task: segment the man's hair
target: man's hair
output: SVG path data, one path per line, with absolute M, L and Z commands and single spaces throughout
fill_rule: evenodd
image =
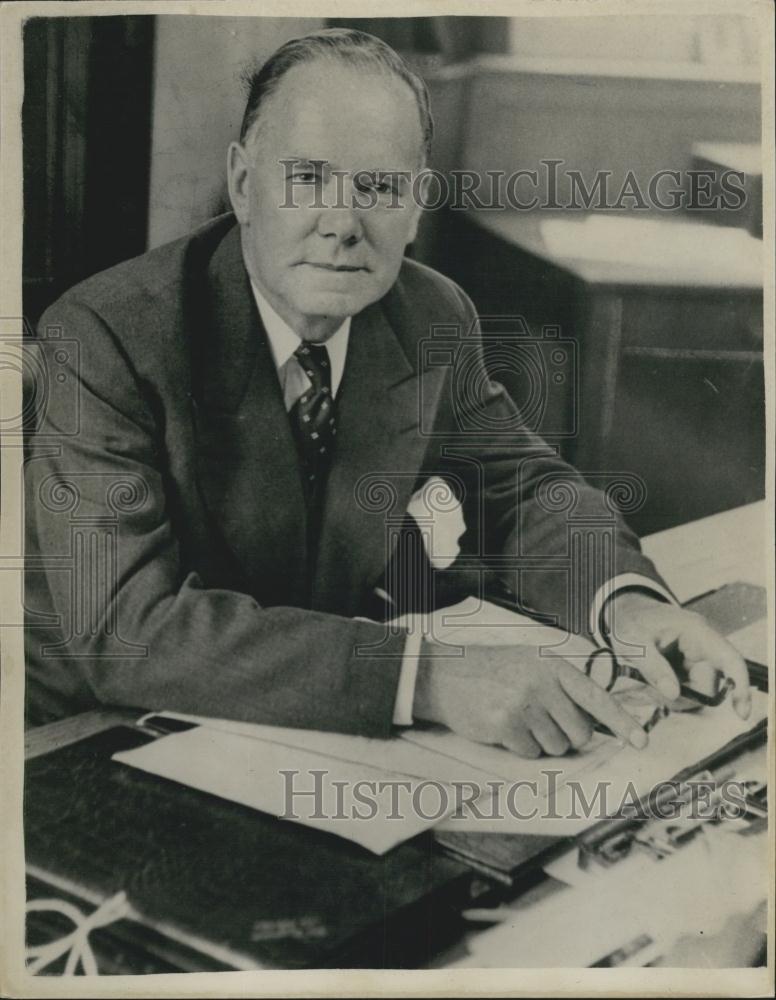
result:
M 316 59 L 335 59 L 354 68 L 390 73 L 404 81 L 413 91 L 419 112 L 422 131 L 424 156 L 428 155 L 433 135 L 433 122 L 426 84 L 387 43 L 370 34 L 355 29 L 331 28 L 322 30 L 285 42 L 259 69 L 245 74 L 245 82 L 248 95 L 240 132 L 240 141 L 244 144 L 257 122 L 262 106 L 275 91 L 284 75 L 296 65 Z

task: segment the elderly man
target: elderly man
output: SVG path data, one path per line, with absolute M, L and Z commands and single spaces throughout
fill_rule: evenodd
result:
M 55 387 L 29 463 L 29 691 L 32 711 L 52 716 L 103 702 L 380 736 L 419 719 L 441 723 L 475 740 L 500 744 L 522 755 L 559 754 L 586 743 L 596 720 L 640 748 L 648 737 L 610 695 L 569 661 L 526 646 L 468 645 L 460 652 L 385 621 L 398 612 L 428 608 L 428 566 L 402 513 L 423 483 L 442 478 L 460 499 L 465 525 L 459 560 L 470 572 L 431 575 L 432 604 L 475 590 L 483 579 L 510 589 L 516 605 L 572 626 L 567 576 L 557 570 L 566 545 L 566 516 L 540 500 L 540 484 L 558 475 L 573 485 L 582 509 L 599 510 L 602 498 L 523 425 L 505 390 L 487 378 L 480 349 L 467 355 L 476 392 L 462 396 L 452 370 L 421 349 L 434 328 L 476 333 L 474 306 L 456 284 L 403 256 L 418 226 L 417 183 L 433 132 L 425 85 L 386 44 L 362 32 L 330 29 L 288 42 L 253 76 L 240 139 L 228 149 L 228 184 L 233 213 L 213 220 L 192 235 L 88 279 L 51 306 L 41 321 L 41 337 L 56 352 L 52 328 L 78 344 L 78 364 L 58 362 L 78 391 L 78 433 L 66 433 L 65 394 Z M 641 675 L 667 699 L 678 697 L 678 679 L 662 653 L 673 646 L 693 677 L 721 670 L 735 682 L 734 706 L 748 714 L 748 679 L 742 659 L 706 623 L 675 605 L 628 528 L 619 524 L 612 572 L 593 564 L 582 572 L 591 635 L 607 630 L 614 649 L 637 658 Z M 512 426 L 510 435 L 486 430 Z

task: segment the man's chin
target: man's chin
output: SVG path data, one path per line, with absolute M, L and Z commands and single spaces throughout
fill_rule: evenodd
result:
M 355 315 L 382 296 L 382 290 L 375 289 L 370 292 L 363 290 L 358 293 L 332 291 L 318 292 L 301 297 L 299 304 L 300 313 L 310 316 L 324 316 L 344 318 Z

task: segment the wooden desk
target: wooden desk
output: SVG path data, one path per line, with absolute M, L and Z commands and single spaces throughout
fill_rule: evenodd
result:
M 549 420 L 538 429 L 584 472 L 625 470 L 639 474 L 650 487 L 646 504 L 631 520 L 642 535 L 758 499 L 764 495 L 764 395 L 762 361 L 762 243 L 742 230 L 704 225 L 675 214 L 670 218 L 647 219 L 601 213 L 470 211 L 452 222 L 450 273 L 468 290 L 483 315 L 524 316 L 534 338 L 541 338 L 543 327 L 554 326 L 578 344 L 578 378 L 574 388 L 547 385 Z M 521 405 L 521 387 L 502 367 L 497 376 Z M 567 433 L 553 437 L 559 425 Z
M 95 709 L 78 715 L 64 718 L 49 724 L 30 729 L 25 734 L 25 760 L 32 759 L 109 729 L 116 725 L 134 722 L 139 716 L 138 711 L 127 709 Z
M 652 557 L 678 595 L 728 636 L 766 617 L 766 569 L 762 555 L 762 543 L 767 526 L 765 504 L 757 503 L 709 517 L 643 539 L 643 548 Z M 714 941 L 698 940 L 696 929 L 688 927 L 688 935 L 678 941 L 672 951 L 654 963 L 665 968 L 740 967 L 757 964 L 763 957 L 766 918 L 765 906 L 730 919 Z M 452 965 L 471 966 L 482 960 L 483 965 L 511 967 L 507 954 L 495 962 L 484 960 L 477 940 L 488 933 L 487 926 L 474 925 L 456 946 L 438 955 L 432 968 L 445 968 Z M 520 914 L 567 887 L 552 878 L 546 878 L 515 898 L 508 906 Z M 739 761 L 743 774 L 749 766 L 756 773 L 766 767 L 766 748 L 762 747 L 744 754 Z M 757 648 L 748 652 L 759 662 L 768 663 L 768 644 L 772 630 L 766 626 L 759 634 Z M 710 592 L 704 580 L 719 588 Z M 736 557 L 732 541 L 740 541 Z M 689 557 L 693 552 L 696 558 L 691 566 Z M 481 956 L 473 963 L 469 955 Z
M 710 181 L 707 201 L 720 198 L 724 193 L 721 188 L 721 178 L 726 171 L 734 171 L 743 176 L 743 188 L 747 199 L 738 209 L 701 210 L 695 213 L 701 220 L 719 225 L 740 226 L 761 239 L 763 234 L 763 214 L 762 147 L 755 143 L 721 142 L 697 142 L 692 145 L 692 169 L 705 172 Z

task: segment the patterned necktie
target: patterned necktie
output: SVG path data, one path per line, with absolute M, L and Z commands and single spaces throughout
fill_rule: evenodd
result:
M 335 416 L 331 387 L 331 368 L 326 345 L 304 342 L 295 352 L 295 357 L 312 384 L 292 407 L 291 416 L 301 460 L 306 492 L 309 498 L 318 492 L 326 475 L 336 433 Z

